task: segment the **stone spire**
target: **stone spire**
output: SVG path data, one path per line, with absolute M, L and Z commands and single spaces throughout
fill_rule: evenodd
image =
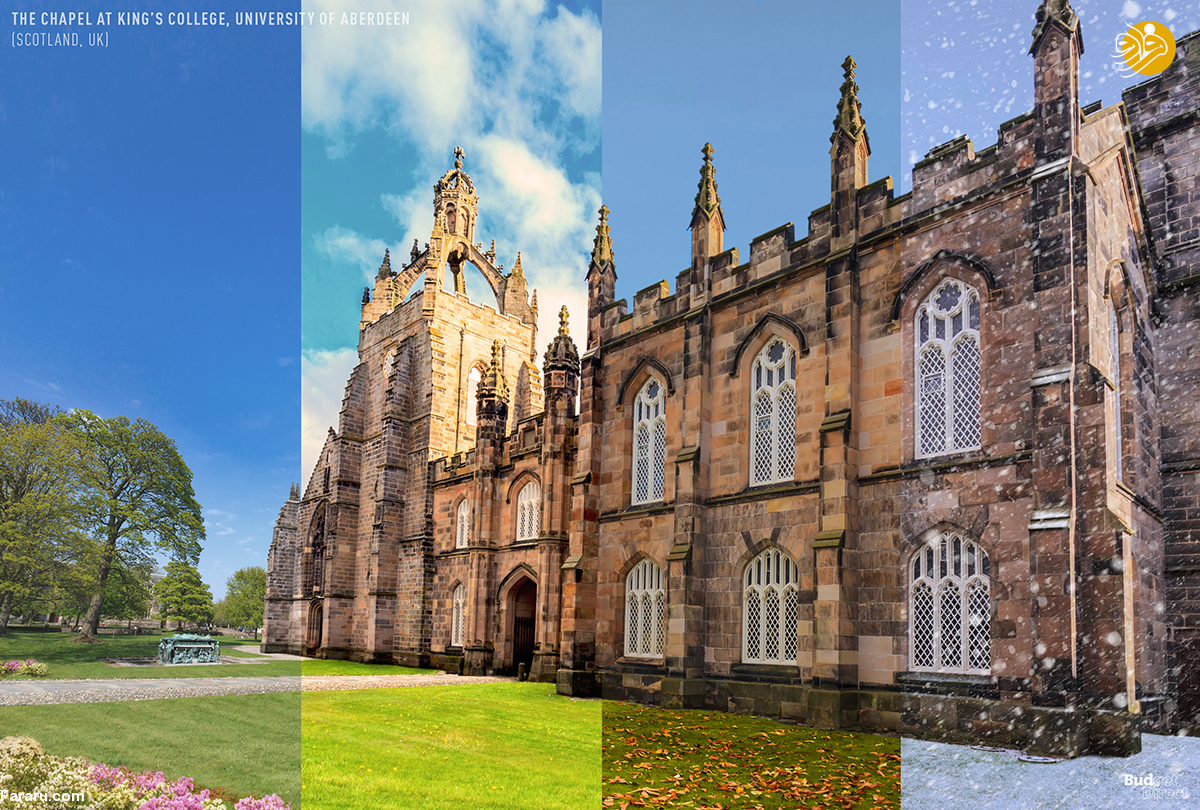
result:
M 721 201 L 717 191 L 717 184 L 715 180 L 715 169 L 712 162 L 712 157 L 714 150 L 710 143 L 706 143 L 702 150 L 704 161 L 700 170 L 701 178 L 698 187 L 690 228 L 695 228 L 701 216 L 711 218 L 720 208 Z
M 1035 15 L 1036 25 L 1032 32 L 1033 41 L 1029 53 L 1034 53 L 1043 34 L 1051 27 L 1060 26 L 1068 34 L 1078 34 L 1078 52 L 1081 56 L 1083 52 L 1083 45 L 1078 16 L 1072 8 L 1068 0 L 1044 0 Z
M 552 371 L 570 371 L 574 376 L 578 374 L 580 360 L 577 349 L 569 334 L 568 325 L 569 313 L 567 307 L 563 306 L 560 311 L 560 325 L 556 336 L 549 346 L 544 356 L 543 371 L 547 378 L 545 383 L 546 389 L 556 385 L 560 387 L 566 383 L 552 375 Z M 574 384 L 573 376 L 570 385 Z
M 524 277 L 522 267 L 521 253 L 519 250 L 516 257 L 515 263 L 509 277 L 519 278 L 523 281 Z
M 477 400 L 481 401 L 485 399 L 496 400 L 506 402 L 508 398 L 508 389 L 506 379 L 501 365 L 500 354 L 500 343 L 497 339 L 492 346 L 492 357 L 489 366 L 483 374 L 477 388 Z
M 610 233 L 610 228 L 607 222 L 607 217 L 609 213 L 608 207 L 603 204 L 599 210 L 600 221 L 596 228 L 596 233 L 593 250 L 591 256 L 592 263 L 598 267 L 602 267 L 612 262 L 614 258 Z
M 390 277 L 392 274 L 390 263 L 390 249 L 385 249 L 385 255 L 378 271 L 377 275 L 377 279 L 382 280 Z
M 844 77 L 831 137 L 831 236 L 836 239 L 849 236 L 858 226 L 857 191 L 868 184 L 868 163 L 871 150 L 858 96 L 858 86 L 854 79 L 857 63 L 848 55 L 842 65 Z
M 418 245 L 418 239 L 414 238 L 413 245 L 410 254 L 410 264 L 416 262 L 419 257 L 421 252 Z
M 296 482 L 292 482 L 290 487 L 289 496 L 289 501 L 298 501 L 300 498 L 299 486 Z
M 364 306 L 370 303 L 370 288 L 365 286 L 361 302 Z
M 711 143 L 706 143 L 701 150 L 704 158 L 700 173 L 701 177 L 689 228 L 692 232 L 692 248 L 691 255 L 693 271 L 696 277 L 693 281 L 698 282 L 703 278 L 707 278 L 707 272 L 704 268 L 710 257 L 723 252 L 723 232 L 725 228 L 720 198 L 718 194 L 712 157 L 714 150 Z
M 833 121 L 834 131 L 830 139 L 835 144 L 839 133 L 844 133 L 853 141 L 858 139 L 860 135 L 865 136 L 865 121 L 861 114 L 861 104 L 857 95 L 859 87 L 855 81 L 855 70 L 857 63 L 848 55 L 842 66 L 844 73 L 844 81 L 841 87 L 841 97 L 838 104 L 838 112 Z

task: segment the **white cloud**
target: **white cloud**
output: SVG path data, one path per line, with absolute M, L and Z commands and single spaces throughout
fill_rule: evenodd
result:
M 324 443 L 330 426 L 336 430 L 345 387 L 350 375 L 358 360 L 356 348 L 347 348 L 331 351 L 309 351 L 304 353 L 301 363 L 302 400 L 301 491 L 308 485 L 307 477 L 311 474 Z
M 336 263 L 344 263 L 360 267 L 365 280 L 372 280 L 378 271 L 385 249 L 396 249 L 397 245 L 390 245 L 381 239 L 366 237 L 350 229 L 339 226 L 333 226 L 316 237 L 316 248 L 327 255 Z
M 413 240 L 424 246 L 432 227 L 432 183 L 448 169 L 455 145 L 466 150 L 465 168 L 473 177 L 481 201 L 477 238 L 486 245 L 495 238 L 499 261 L 509 270 L 519 249 L 529 286 L 539 291 L 538 357 L 557 331 L 559 308 L 566 303 L 572 314 L 572 335 L 582 351 L 587 300 L 584 278 L 600 201 L 600 174 L 572 178 L 564 167 L 570 155 L 590 155 L 599 147 L 601 99 L 601 27 L 592 12 L 575 13 L 541 0 L 457 0 L 452 5 L 430 0 L 411 0 L 409 27 L 375 28 L 336 26 L 304 28 L 302 62 L 302 126 L 326 138 L 327 154 L 335 159 L 353 149 L 358 133 L 381 128 L 416 154 L 409 170 L 413 187 L 382 194 L 379 202 L 397 226 L 377 235 L 350 221 L 318 235 L 316 246 L 336 263 L 359 268 L 367 284 L 375 277 L 384 248 L 392 248 L 394 269 L 407 261 Z M 356 348 L 308 352 L 302 357 L 302 460 L 304 477 L 310 474 L 331 425 L 335 427 L 345 385 L 357 359 Z M 489 291 L 477 289 L 468 278 L 468 291 L 474 300 L 494 305 Z M 330 0 L 305 3 L 305 9 L 319 13 L 339 5 Z

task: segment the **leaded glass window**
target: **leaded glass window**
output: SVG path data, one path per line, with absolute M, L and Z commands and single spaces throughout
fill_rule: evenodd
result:
M 471 530 L 471 509 L 469 500 L 464 498 L 460 503 L 457 509 L 456 518 L 456 537 L 455 548 L 459 549 L 467 548 L 469 542 Z
M 930 457 L 980 448 L 981 438 L 980 397 L 981 365 L 980 332 L 980 297 L 975 289 L 956 279 L 947 278 L 933 290 L 917 310 L 914 324 L 915 342 L 916 458 Z
M 517 540 L 535 539 L 540 533 L 540 488 L 536 482 L 530 482 L 523 487 L 518 495 L 517 514 Z
M 634 450 L 632 503 L 637 504 L 663 500 L 665 473 L 665 387 L 655 378 L 651 378 L 643 386 L 634 401 Z
M 754 663 L 795 665 L 798 651 L 798 568 L 786 553 L 775 547 L 762 552 L 747 565 L 743 578 L 743 663 Z
M 451 647 L 463 647 L 463 641 L 465 618 L 465 589 L 460 583 L 454 590 L 452 600 L 452 614 Z
M 791 345 L 777 337 L 765 345 L 753 362 L 751 374 L 751 486 L 794 480 L 795 475 L 795 443 L 794 432 L 796 401 L 795 384 L 795 351 Z
M 910 667 L 915 671 L 972 674 L 990 674 L 990 563 L 988 555 L 979 545 L 956 534 L 941 534 L 912 557 L 909 607 L 910 635 Z
M 666 603 L 665 576 L 661 568 L 651 560 L 645 559 L 638 563 L 628 574 L 626 585 L 625 657 L 662 658 L 665 647 L 666 625 Z

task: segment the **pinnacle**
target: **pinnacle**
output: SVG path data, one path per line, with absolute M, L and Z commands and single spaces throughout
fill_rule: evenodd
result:
M 844 80 L 840 89 L 841 95 L 838 105 L 838 111 L 833 121 L 834 131 L 830 141 L 835 142 L 839 131 L 844 133 L 852 140 L 856 140 L 865 130 L 865 121 L 861 114 L 861 104 L 857 95 L 859 89 L 855 80 L 855 71 L 857 64 L 852 56 L 848 55 L 842 65 L 844 76 Z
M 391 276 L 392 274 L 390 263 L 390 249 L 385 249 L 385 254 L 377 275 L 377 279 L 383 279 Z
M 599 212 L 600 221 L 596 228 L 596 233 L 593 250 L 591 256 L 592 263 L 599 267 L 603 267 L 612 262 L 614 254 L 607 217 L 609 213 L 607 206 L 602 205 Z
M 701 215 L 711 218 L 720 207 L 721 200 L 717 191 L 717 184 L 715 180 L 715 168 L 712 162 L 712 156 L 715 151 L 710 143 L 706 143 L 701 151 L 704 159 L 700 172 L 701 176 L 696 197 L 690 227 L 695 227 Z

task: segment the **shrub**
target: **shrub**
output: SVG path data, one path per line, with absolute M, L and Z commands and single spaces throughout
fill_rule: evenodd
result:
M 4 664 L 0 669 L 0 675 L 4 676 L 19 675 L 25 675 L 37 677 L 44 677 L 48 675 L 50 671 L 48 665 L 31 658 L 23 661 L 19 660 L 11 660 Z
M 27 737 L 6 737 L 0 741 L 0 788 L 11 794 L 21 792 L 63 796 L 63 801 L 39 805 L 47 810 L 78 810 L 78 803 L 71 800 L 70 794 L 86 794 L 89 799 L 88 807 L 94 810 L 226 810 L 225 802 L 211 796 L 207 789 L 196 792 L 193 781 L 186 777 L 170 782 L 162 772 L 134 773 L 123 767 L 112 768 L 104 764 L 90 764 L 83 758 L 63 758 L 47 755 L 37 741 Z M 279 797 L 271 794 L 261 799 L 246 797 L 237 802 L 236 810 L 291 810 Z

